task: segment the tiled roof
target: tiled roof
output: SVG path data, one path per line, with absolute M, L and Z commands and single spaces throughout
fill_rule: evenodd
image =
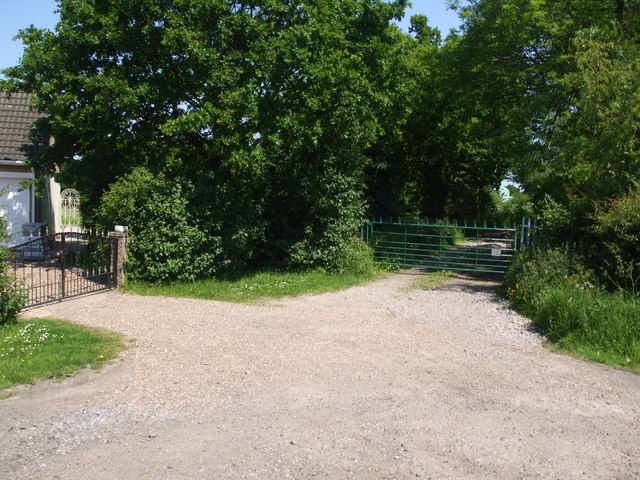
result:
M 43 116 L 32 108 L 30 99 L 35 95 L 21 92 L 11 94 L 7 98 L 7 92 L 0 92 L 0 161 L 13 161 L 17 163 L 23 162 L 37 153 L 39 149 L 48 144 L 43 140 L 35 142 L 28 137 L 34 133 L 33 122 Z

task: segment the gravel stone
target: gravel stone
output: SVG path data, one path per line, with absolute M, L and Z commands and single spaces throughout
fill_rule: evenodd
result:
M 0 401 L 0 479 L 28 478 L 157 479 L 301 479 L 322 478 L 387 479 L 426 478 L 621 479 L 640 478 L 640 375 L 553 353 L 544 347 L 544 339 L 523 317 L 514 312 L 495 295 L 496 282 L 459 276 L 434 290 L 406 289 L 421 277 L 419 272 L 407 272 L 343 291 L 242 305 L 200 300 L 134 296 L 111 291 L 25 312 L 30 317 L 61 318 L 122 332 L 132 342 L 120 359 L 96 373 L 89 370 L 61 382 L 47 381 L 18 389 L 16 395 Z

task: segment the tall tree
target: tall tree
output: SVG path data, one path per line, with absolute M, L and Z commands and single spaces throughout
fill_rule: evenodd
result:
M 366 149 L 380 133 L 377 103 L 384 101 L 377 89 L 385 58 L 377 56 L 389 42 L 390 19 L 401 17 L 406 1 L 352 0 L 317 0 L 312 2 L 268 0 L 59 0 L 60 22 L 54 32 L 29 28 L 19 33 L 27 48 L 19 66 L 7 70 L 11 88 L 37 92 L 38 106 L 49 115 L 40 124 L 57 142 L 33 163 L 82 192 L 87 213 L 95 212 L 103 195 L 119 177 L 141 196 L 181 195 L 186 198 L 184 218 L 162 217 L 176 226 L 182 222 L 206 233 L 204 240 L 191 244 L 194 255 L 215 254 L 217 265 L 238 268 L 247 263 L 288 262 L 294 265 L 336 267 L 348 252 L 351 239 L 364 214 L 362 179 Z M 149 173 L 177 185 L 177 190 L 154 184 L 152 192 L 135 186 Z M 151 223 L 138 217 L 132 219 L 141 235 Z M 210 261 L 202 271 L 211 274 Z
M 446 150 L 461 179 L 471 178 L 477 181 L 469 186 L 480 190 L 483 184 L 495 184 L 509 171 L 525 186 L 551 224 L 557 219 L 568 232 L 578 232 L 587 222 L 594 203 L 625 192 L 629 184 L 638 180 L 638 93 L 639 89 L 638 58 L 640 5 L 634 0 L 605 2 L 594 0 L 543 2 L 535 0 L 471 0 L 463 6 L 454 1 L 463 20 L 460 37 L 449 40 L 443 49 L 445 83 L 438 89 L 447 92 L 442 124 L 452 127 L 437 145 L 449 145 Z

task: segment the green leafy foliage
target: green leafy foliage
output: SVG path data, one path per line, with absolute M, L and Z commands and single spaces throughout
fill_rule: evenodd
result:
M 373 277 L 376 271 L 375 264 L 373 258 L 373 252 L 370 246 L 361 240 L 354 237 L 348 245 L 345 251 L 337 259 L 331 271 L 341 274 L 348 274 Z
M 520 224 L 522 217 L 529 218 L 534 216 L 533 206 L 531 202 L 530 196 L 523 192 L 517 187 L 513 185 L 506 186 L 508 195 L 504 196 L 494 189 L 490 192 L 492 203 L 486 216 L 493 219 L 500 225 L 509 225 Z
M 60 22 L 54 32 L 29 27 L 18 34 L 27 47 L 20 64 L 5 71 L 4 89 L 37 92 L 37 107 L 48 115 L 37 125 L 56 142 L 31 163 L 82 193 L 83 218 L 109 226 L 117 222 L 113 186 L 142 169 L 161 183 L 139 193 L 133 227 L 131 275 L 163 281 L 266 268 L 343 270 L 358 250 L 351 241 L 364 217 L 417 217 L 471 219 L 488 215 L 509 223 L 533 211 L 543 218 L 549 241 L 580 241 L 591 259 L 596 257 L 592 219 L 599 205 L 620 197 L 640 178 L 639 136 L 640 114 L 640 10 L 636 0 L 609 2 L 598 1 L 476 0 L 449 3 L 461 15 L 461 29 L 444 37 L 423 15 L 412 18 L 410 34 L 403 34 L 391 21 L 401 17 L 407 1 L 342 0 L 237 2 L 229 0 L 60 1 Z M 526 191 L 514 193 L 510 202 L 499 202 L 494 192 L 505 178 L 514 178 Z M 621 279 L 613 265 L 605 274 Z M 185 268 L 182 256 L 192 256 L 190 268 Z M 637 268 L 624 259 L 621 269 Z
M 530 199 L 536 216 L 543 220 L 545 239 L 555 245 L 571 242 L 579 250 L 586 267 L 593 269 L 603 282 L 632 293 L 636 291 L 639 273 L 636 264 L 638 253 L 620 230 L 633 223 L 633 201 L 626 197 L 630 186 L 640 182 L 639 132 L 640 120 L 640 29 L 640 9 L 636 1 L 599 2 L 595 0 L 546 2 L 527 0 L 504 2 L 493 0 L 473 0 L 458 8 L 464 22 L 459 40 L 449 41 L 443 51 L 451 51 L 454 68 L 451 85 L 459 85 L 462 78 L 470 91 L 459 96 L 465 103 L 456 110 L 456 115 L 470 115 L 461 122 L 460 134 L 450 135 L 460 145 L 475 145 L 474 158 L 479 161 L 482 145 L 490 155 L 503 159 L 498 163 L 511 171 Z M 472 131 L 480 134 L 475 142 Z
M 37 92 L 37 107 L 47 114 L 38 127 L 55 138 L 55 144 L 31 163 L 81 192 L 85 219 L 108 226 L 121 222 L 132 226 L 130 276 L 158 281 L 195 278 L 218 272 L 270 267 L 323 268 L 340 272 L 354 253 L 352 241 L 364 216 L 363 171 L 367 162 L 366 151 L 382 132 L 381 116 L 389 110 L 391 88 L 385 86 L 399 33 L 390 21 L 401 16 L 407 1 L 325 0 L 314 2 L 263 0 L 246 4 L 225 0 L 143 0 L 83 1 L 60 0 L 60 23 L 54 32 L 28 28 L 18 34 L 27 47 L 20 65 L 7 70 L 4 88 Z M 141 168 L 156 178 L 148 189 L 133 180 Z M 135 209 L 118 215 L 119 203 L 135 202 Z
M 167 282 L 175 279 L 185 281 L 193 280 L 198 277 L 211 276 L 215 271 L 215 252 L 220 250 L 218 239 L 218 246 L 200 228 L 195 217 L 189 214 L 187 201 L 184 196 L 185 188 L 180 184 L 166 179 L 163 175 L 155 176 L 143 168 L 137 168 L 130 174 L 119 179 L 104 195 L 98 214 L 103 223 L 111 221 L 128 226 L 130 233 L 130 247 L 128 252 L 127 267 L 131 279 L 155 282 Z
M 568 282 L 575 286 L 585 285 L 594 283 L 590 273 L 582 266 L 585 261 L 568 246 L 560 247 L 531 247 L 521 251 L 516 255 L 512 264 L 505 275 L 503 286 L 505 294 L 517 308 L 527 315 L 536 315 L 539 297 L 545 288 L 559 285 Z M 545 325 L 540 325 L 545 329 Z
M 9 267 L 7 263 L 8 251 L 2 244 L 8 239 L 7 234 L 7 221 L 0 208 L 0 326 L 16 322 L 18 313 L 26 302 L 26 298 L 16 282 L 15 278 L 9 274 Z
M 615 365 L 640 367 L 640 300 L 618 295 L 611 295 L 596 288 L 581 288 L 566 283 L 553 287 L 546 287 L 539 296 L 535 318 L 539 324 L 545 325 L 548 333 L 562 349 L 580 354 L 590 359 Z
M 568 248 L 530 248 L 519 253 L 505 276 L 504 288 L 506 296 L 517 309 L 532 319 L 535 324 L 542 329 L 559 348 L 590 359 L 614 365 L 640 367 L 640 303 L 637 298 L 621 294 L 612 295 L 601 288 L 591 273 L 583 269 L 584 259 Z
M 19 312 L 27 302 L 24 295 L 15 284 L 15 279 L 8 274 L 4 265 L 1 267 L 4 271 L 0 272 L 0 325 L 15 323 Z
M 569 104 L 566 111 L 555 120 L 554 137 L 548 139 L 556 144 L 553 161 L 540 166 L 538 172 L 530 177 L 539 197 L 544 191 L 545 204 L 550 197 L 557 207 L 566 211 L 569 219 L 563 226 L 556 223 L 558 233 L 566 235 L 584 235 L 589 230 L 590 218 L 597 203 L 622 195 L 631 184 L 640 180 L 640 157 L 638 127 L 640 123 L 640 74 L 640 49 L 637 44 L 596 29 L 590 29 L 580 33 L 574 42 L 576 52 L 573 58 L 575 70 L 565 75 L 558 86 L 566 91 Z M 554 212 L 541 209 L 544 215 Z
M 640 188 L 634 186 L 624 195 L 607 202 L 598 204 L 592 217 L 593 221 L 592 231 L 595 235 L 595 242 L 594 257 L 591 261 L 596 263 L 602 276 L 611 282 L 618 288 L 633 296 L 640 296 Z

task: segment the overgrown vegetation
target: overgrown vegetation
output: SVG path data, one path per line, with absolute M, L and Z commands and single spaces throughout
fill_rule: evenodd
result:
M 151 284 L 144 282 L 128 282 L 123 289 L 129 293 L 145 295 L 156 295 L 195 298 L 239 303 L 252 302 L 265 299 L 321 293 L 340 290 L 375 279 L 379 274 L 377 270 L 372 268 L 367 270 L 361 270 L 357 273 L 347 272 L 341 274 L 329 273 L 319 270 L 304 272 L 265 272 L 243 276 L 239 278 L 231 280 L 208 279 L 191 282 L 174 282 L 168 285 Z
M 490 191 L 492 203 L 488 206 L 487 217 L 493 219 L 499 225 L 520 225 L 523 218 L 531 218 L 535 216 L 533 207 L 530 196 L 523 192 L 517 187 L 513 185 L 507 185 L 504 193 L 497 190 Z
M 19 290 L 13 277 L 8 274 L 6 265 L 2 259 L 0 258 L 0 289 L 0 326 L 16 322 L 18 312 L 22 309 L 26 302 L 24 295 Z
M 33 319 L 0 327 L 0 390 L 19 384 L 33 384 L 37 379 L 60 378 L 73 375 L 85 367 L 99 368 L 106 362 L 114 359 L 124 346 L 121 335 L 103 330 L 81 326 L 62 321 Z
M 192 188 L 173 180 L 167 180 L 163 174 L 155 175 L 145 168 L 140 167 L 123 177 L 104 194 L 98 213 L 103 224 L 107 224 L 111 219 L 115 219 L 117 224 L 127 225 L 131 233 L 130 246 L 128 253 L 128 271 L 130 280 L 145 280 L 160 283 L 167 282 L 171 280 L 190 281 L 200 278 L 212 276 L 216 270 L 216 260 L 220 261 L 221 238 L 208 236 L 199 225 L 198 217 L 188 210 L 187 192 Z
M 597 361 L 619 366 L 627 366 L 640 369 L 640 298 L 630 292 L 621 290 L 611 294 L 599 283 L 593 272 L 585 269 L 585 260 L 574 248 L 566 247 L 533 247 L 520 253 L 509 270 L 505 279 L 505 294 L 516 308 L 533 320 L 536 325 L 543 329 L 556 346 L 563 350 Z
M 7 249 L 2 245 L 8 238 L 6 218 L 0 207 L 0 328 L 6 324 L 14 323 L 17 319 L 18 312 L 26 304 L 26 299 L 16 282 L 14 277 L 9 274 L 9 266 L 7 263 Z
M 38 92 L 37 106 L 49 114 L 38 126 L 57 140 L 33 165 L 81 191 L 84 222 L 109 229 L 115 224 L 130 225 L 132 257 L 127 270 L 132 278 L 153 282 L 184 281 L 230 273 L 273 268 L 342 270 L 358 253 L 352 240 L 367 210 L 362 186 L 367 149 L 381 132 L 381 117 L 389 108 L 386 80 L 393 65 L 386 65 L 402 35 L 390 22 L 402 15 L 406 0 L 389 3 L 354 0 L 305 2 L 270 0 L 246 3 L 224 0 L 160 0 L 61 1 L 59 26 L 54 33 L 28 28 L 19 34 L 28 47 L 20 65 L 5 72 L 11 80 L 4 87 Z
M 596 270 L 600 279 L 617 289 L 636 297 L 640 296 L 640 188 L 636 184 L 625 194 L 607 201 L 597 203 L 592 217 L 593 221 L 589 232 L 594 234 L 589 246 L 589 262 Z
M 185 281 L 251 270 L 320 268 L 341 272 L 359 252 L 352 239 L 365 217 L 481 218 L 491 214 L 499 223 L 533 211 L 544 218 L 549 238 L 582 241 L 591 234 L 591 219 L 640 180 L 638 147 L 640 108 L 640 10 L 636 0 L 602 1 L 475 0 L 449 3 L 461 15 L 462 27 L 444 38 L 423 14 L 412 17 L 410 34 L 403 33 L 392 21 L 402 17 L 407 0 L 232 1 L 228 0 L 112 0 L 108 2 L 59 0 L 60 22 L 54 32 L 29 27 L 18 34 L 27 47 L 19 65 L 6 70 L 1 89 L 36 92 L 36 107 L 47 114 L 37 126 L 57 141 L 32 162 L 36 168 L 81 191 L 84 221 L 108 228 L 118 223 L 130 225 L 132 255 L 127 271 L 132 279 L 154 282 Z M 513 190 L 510 202 L 497 201 L 495 192 L 507 176 L 520 184 L 526 193 Z M 621 271 L 638 270 L 626 260 Z M 620 276 L 608 267 L 607 273 L 618 283 Z

